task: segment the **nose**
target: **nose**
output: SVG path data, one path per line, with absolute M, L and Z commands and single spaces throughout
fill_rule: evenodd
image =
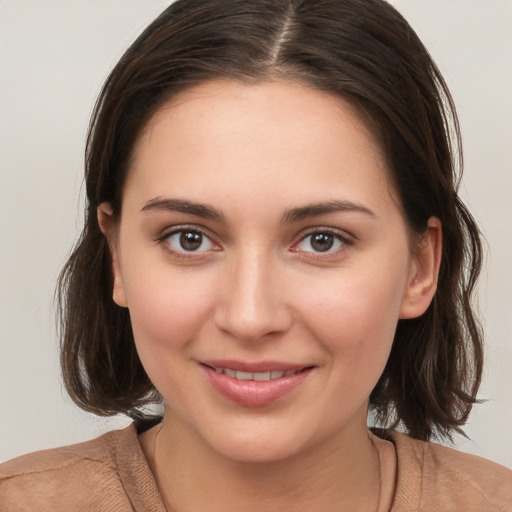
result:
M 290 309 L 286 301 L 282 279 L 278 266 L 272 263 L 272 259 L 262 251 L 252 250 L 247 250 L 235 260 L 230 262 L 229 269 L 223 277 L 226 282 L 220 283 L 221 295 L 215 311 L 215 322 L 218 328 L 242 342 L 252 342 L 260 340 L 268 336 L 286 332 L 291 327 L 292 317 Z

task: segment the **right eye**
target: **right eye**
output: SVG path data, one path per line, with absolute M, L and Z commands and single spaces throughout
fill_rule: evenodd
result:
M 162 241 L 167 244 L 171 252 L 180 254 L 193 253 L 202 253 L 217 249 L 217 246 L 213 241 L 200 230 L 189 228 L 179 228 L 181 229 L 176 229 L 164 237 Z

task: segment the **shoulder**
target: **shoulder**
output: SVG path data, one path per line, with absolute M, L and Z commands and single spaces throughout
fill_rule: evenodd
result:
M 110 432 L 92 441 L 55 449 L 41 451 L 19 457 L 0 465 L 0 512 L 22 510 L 49 510 L 51 504 L 51 510 L 132 510 L 121 481 L 119 469 L 119 456 L 122 446 L 132 443 L 137 443 L 137 436 L 133 426 L 123 430 Z
M 512 511 L 512 471 L 505 467 L 485 459 L 433 443 L 429 443 L 413 439 L 403 434 L 392 432 L 388 436 L 395 446 L 397 455 L 397 484 L 394 511 L 411 510 L 482 512 Z
M 108 465 L 112 464 L 112 444 L 119 435 L 119 431 L 111 432 L 90 441 L 63 447 L 52 449 L 39 451 L 18 457 L 0 465 L 0 478 L 3 480 L 20 476 L 26 476 L 43 472 L 52 471 L 82 463 L 86 461 L 94 462 Z

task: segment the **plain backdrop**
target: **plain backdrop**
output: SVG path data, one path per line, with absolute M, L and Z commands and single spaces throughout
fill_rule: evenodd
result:
M 127 418 L 101 419 L 80 411 L 71 402 L 61 385 L 54 322 L 53 292 L 57 276 L 78 233 L 83 206 L 82 163 L 87 124 L 96 97 L 106 75 L 136 35 L 171 2 L 159 0 L 0 0 L 0 386 L 0 461 L 31 451 L 90 439 L 111 428 L 128 425 Z M 460 115 L 466 159 L 462 193 L 487 238 L 489 250 L 479 290 L 487 344 L 487 364 L 480 397 L 489 400 L 475 409 L 466 430 L 471 441 L 456 437 L 456 447 L 483 456 L 512 467 L 512 442 L 508 439 L 512 418 L 512 231 L 510 217 L 512 198 L 512 1 L 506 0 L 393 0 L 395 4 L 415 28 L 441 68 L 452 91 Z

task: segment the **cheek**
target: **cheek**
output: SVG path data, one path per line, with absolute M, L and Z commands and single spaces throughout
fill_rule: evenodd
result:
M 132 325 L 137 346 L 140 351 L 144 351 L 144 346 L 148 345 L 153 349 L 159 346 L 169 349 L 185 345 L 195 335 L 209 316 L 212 304 L 211 291 L 206 280 L 207 276 L 193 273 L 172 272 L 165 264 L 161 270 L 154 263 L 151 271 L 141 273 L 125 285 L 126 292 Z
M 378 379 L 387 362 L 398 320 L 406 280 L 395 272 L 372 272 L 371 267 L 366 267 L 365 271 L 349 273 L 349 277 L 336 280 L 309 288 L 309 293 L 304 297 L 302 308 L 307 327 L 324 346 L 327 352 L 331 354 L 332 364 L 346 367 L 347 373 L 353 376 L 359 371 L 372 373 L 374 379 Z
M 178 408 L 185 398 L 184 390 L 192 389 L 198 384 L 192 379 L 194 373 L 190 371 L 191 355 L 189 349 L 207 323 L 210 313 L 212 300 L 204 281 L 204 277 L 197 279 L 190 275 L 185 277 L 179 273 L 170 273 L 168 268 L 161 272 L 153 265 L 153 272 L 145 272 L 143 276 L 126 284 L 127 297 L 135 342 L 139 357 L 150 379 L 167 403 L 173 403 Z

